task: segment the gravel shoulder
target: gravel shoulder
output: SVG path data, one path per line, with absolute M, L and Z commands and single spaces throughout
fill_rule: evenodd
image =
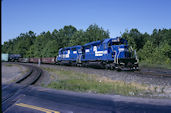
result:
M 2 84 L 6 84 L 14 82 L 16 80 L 21 77 L 28 72 L 28 68 L 25 67 L 21 65 L 17 64 L 10 63 L 6 62 L 2 62 L 1 64 L 2 70 L 1 74 L 2 74 L 1 78 L 2 76 Z

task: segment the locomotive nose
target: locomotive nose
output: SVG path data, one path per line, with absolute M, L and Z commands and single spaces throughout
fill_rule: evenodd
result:
M 128 49 L 128 46 L 122 46 L 118 48 L 119 53 L 119 57 L 122 58 L 130 58 L 131 56 L 131 54 Z

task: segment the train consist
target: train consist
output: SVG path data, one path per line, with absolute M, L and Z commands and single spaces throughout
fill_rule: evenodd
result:
M 65 64 L 68 65 L 85 66 L 89 66 L 93 65 L 102 67 L 108 69 L 118 69 L 116 70 L 125 69 L 138 70 L 138 59 L 136 53 L 136 51 L 134 50 L 128 45 L 127 40 L 117 37 L 115 38 L 110 38 L 102 40 L 91 42 L 84 45 L 80 45 L 69 47 L 59 49 L 58 56 L 54 57 L 44 58 L 19 58 L 19 62 L 24 62 L 39 63 L 37 62 L 52 64 L 57 64 L 61 65 Z

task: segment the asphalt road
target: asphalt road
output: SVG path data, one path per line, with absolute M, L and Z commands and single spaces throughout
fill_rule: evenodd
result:
M 7 85 L 3 84 L 2 87 L 2 112 L 7 113 L 26 113 L 24 112 L 33 113 L 171 113 L 171 100 L 165 99 L 147 99 L 143 98 L 127 97 L 117 95 L 111 96 L 102 95 L 98 94 L 78 93 L 73 92 L 69 91 L 62 91 L 44 88 L 32 86 L 27 87 L 16 84 Z

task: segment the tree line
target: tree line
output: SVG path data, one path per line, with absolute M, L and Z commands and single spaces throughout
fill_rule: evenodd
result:
M 143 62 L 151 64 L 162 64 L 171 65 L 171 29 L 154 29 L 151 35 L 145 32 L 146 33 L 141 33 L 136 29 L 131 29 L 130 31 L 126 30 L 122 35 L 123 38 L 127 39 L 129 44 L 137 51 L 138 55 L 139 58 L 141 62 Z
M 2 53 L 16 54 L 20 54 L 24 57 L 52 57 L 57 56 L 58 52 L 59 49 L 62 48 L 77 45 L 83 45 L 86 43 L 99 40 L 102 40 L 106 38 L 110 38 L 108 30 L 105 30 L 101 27 L 95 24 L 89 26 L 86 30 L 82 30 L 82 29 L 79 30 L 73 26 L 72 25 L 66 26 L 58 30 L 54 29 L 52 32 L 46 31 L 48 32 L 43 32 L 38 35 L 32 31 L 26 32 L 27 33 L 22 33 L 17 37 L 4 43 L 1 47 Z M 149 63 L 166 64 L 171 64 L 171 29 L 154 29 L 151 35 L 147 33 L 142 33 L 137 30 L 139 29 L 132 29 L 130 30 L 125 30 L 125 32 L 121 34 L 121 37 L 127 40 L 128 40 L 128 44 L 130 45 L 137 51 L 140 61 Z

